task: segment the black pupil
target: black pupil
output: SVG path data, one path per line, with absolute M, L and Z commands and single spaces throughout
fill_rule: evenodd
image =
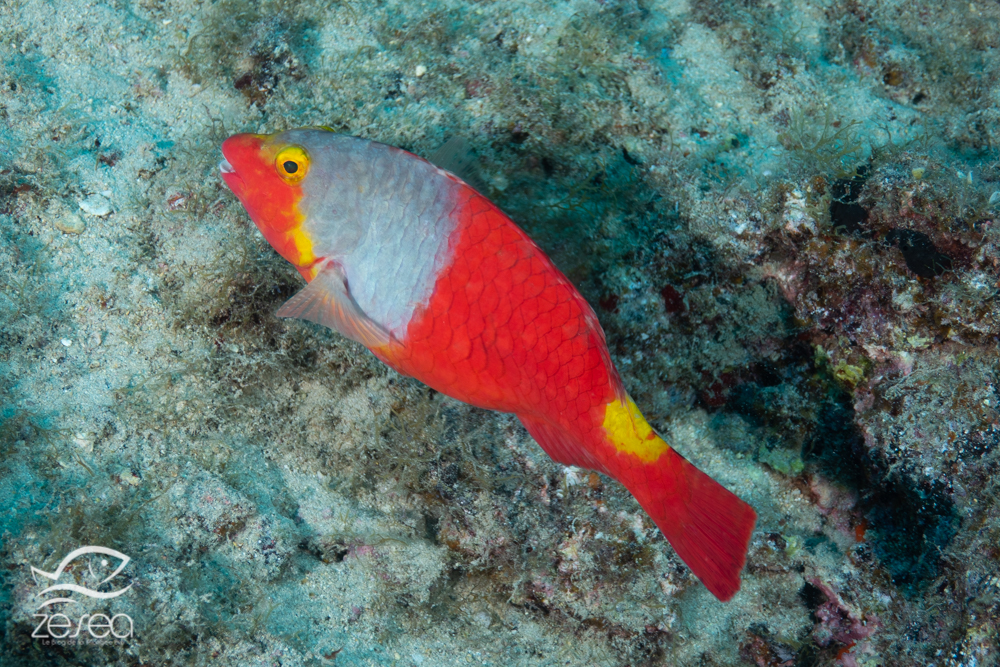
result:
M 293 161 L 287 161 L 282 165 L 287 173 L 292 174 L 296 173 L 298 169 L 297 163 Z

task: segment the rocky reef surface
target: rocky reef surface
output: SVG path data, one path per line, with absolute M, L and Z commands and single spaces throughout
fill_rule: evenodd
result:
M 1000 7 L 995 3 L 929 3 L 888 0 L 753 1 L 379 2 L 9 0 L 0 4 L 0 626 L 4 665 L 535 665 L 980 666 L 1000 663 L 1000 481 L 998 339 L 1000 332 Z M 552 463 L 513 417 L 468 407 L 386 369 L 361 347 L 330 331 L 272 315 L 302 281 L 265 243 L 216 173 L 221 140 L 236 131 L 268 131 L 318 124 L 429 155 L 453 135 L 473 147 L 476 184 L 532 235 L 594 304 L 630 393 L 656 428 L 689 459 L 756 507 L 759 517 L 740 594 L 720 604 L 690 574 L 628 492 L 606 477 Z M 37 627 L 45 573 L 83 545 L 102 545 L 131 559 L 116 580 L 132 587 L 117 597 L 76 602 L 70 626 Z M 69 565 L 74 581 L 95 584 L 116 567 L 98 558 Z M 83 616 L 109 619 L 114 638 L 100 622 L 67 639 Z

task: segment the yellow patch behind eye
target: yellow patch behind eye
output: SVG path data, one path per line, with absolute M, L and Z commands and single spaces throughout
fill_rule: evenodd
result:
M 275 161 L 275 168 L 281 178 L 286 182 L 290 184 L 296 184 L 302 181 L 308 172 L 310 164 L 310 159 L 308 154 L 302 147 L 293 145 L 284 148 L 278 152 Z

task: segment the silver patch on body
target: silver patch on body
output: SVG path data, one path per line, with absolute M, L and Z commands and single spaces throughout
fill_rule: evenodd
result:
M 336 260 L 344 269 L 351 294 L 363 312 L 401 340 L 417 306 L 428 303 L 439 271 L 451 262 L 447 241 L 457 225 L 451 216 L 459 203 L 461 185 L 433 164 L 402 150 L 380 143 L 319 130 L 292 130 L 277 139 L 302 146 L 311 156 L 310 170 L 303 182 L 304 231 L 312 237 L 314 255 Z

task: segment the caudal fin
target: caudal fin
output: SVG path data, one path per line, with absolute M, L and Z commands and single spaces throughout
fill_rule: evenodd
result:
M 749 542 L 756 520 L 756 514 L 750 506 L 674 451 L 670 448 L 654 462 L 630 471 L 622 480 L 653 520 L 680 557 L 714 596 L 723 601 L 729 600 L 740 588 L 740 573 L 745 563 Z

